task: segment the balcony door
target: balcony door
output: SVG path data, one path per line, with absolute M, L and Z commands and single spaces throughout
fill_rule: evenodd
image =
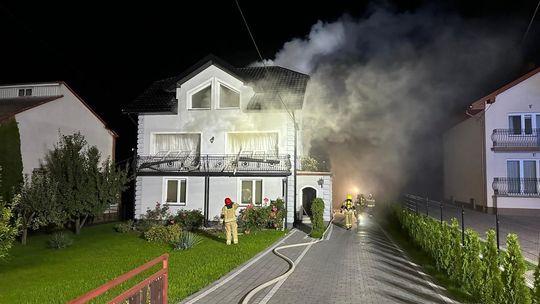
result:
M 521 177 L 520 162 L 519 160 L 509 160 L 511 161 L 507 161 L 507 173 L 508 193 L 511 194 L 518 194 L 521 192 L 521 188 L 520 177 Z
M 524 193 L 527 194 L 536 194 L 537 192 L 537 168 L 536 161 L 534 160 L 524 160 L 523 163 L 523 183 Z
M 529 195 L 538 193 L 538 162 L 535 160 L 507 160 L 507 172 L 508 194 L 524 194 Z

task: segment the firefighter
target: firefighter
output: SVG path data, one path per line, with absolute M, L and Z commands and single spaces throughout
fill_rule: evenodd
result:
M 221 214 L 225 228 L 226 234 L 226 241 L 227 245 L 230 245 L 232 240 L 234 244 L 238 244 L 237 223 L 237 218 L 236 211 L 240 205 L 233 203 L 231 199 L 227 197 L 224 201 L 226 205 L 222 207 Z
M 342 203 L 341 209 L 345 214 L 345 225 L 348 231 L 349 230 L 350 230 L 352 226 L 353 216 L 355 212 L 355 207 L 352 200 L 352 196 L 348 194 L 346 201 Z

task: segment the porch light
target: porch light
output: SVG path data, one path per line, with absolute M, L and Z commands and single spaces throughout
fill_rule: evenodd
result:
M 320 178 L 317 182 L 320 187 L 322 188 L 324 183 L 324 182 L 323 178 Z

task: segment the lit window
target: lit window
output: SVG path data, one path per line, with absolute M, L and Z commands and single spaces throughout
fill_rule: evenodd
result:
M 186 204 L 186 179 L 166 179 L 165 182 L 165 203 L 170 204 Z
M 239 93 L 223 85 L 220 85 L 220 107 L 223 108 L 238 108 L 240 104 L 240 97 Z
M 262 180 L 242 180 L 241 185 L 242 189 L 241 190 L 241 204 L 252 204 L 260 206 L 262 203 Z
M 191 108 L 194 109 L 210 109 L 211 105 L 211 87 L 210 85 L 198 91 L 192 95 L 191 96 Z

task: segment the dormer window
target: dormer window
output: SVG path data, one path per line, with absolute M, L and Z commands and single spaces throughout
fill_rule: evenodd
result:
M 210 109 L 211 107 L 211 97 L 212 89 L 211 85 L 209 85 L 199 90 L 191 95 L 191 108 L 194 109 Z
M 216 78 L 212 78 L 187 92 L 187 108 L 191 110 L 212 109 L 240 109 L 240 92 L 231 86 Z
M 32 89 L 28 88 L 30 89 L 19 89 L 18 91 L 18 95 L 19 97 L 28 96 L 32 96 Z
M 232 89 L 225 85 L 220 83 L 219 86 L 220 87 L 219 94 L 219 108 L 239 108 L 240 106 L 240 95 L 237 91 Z

